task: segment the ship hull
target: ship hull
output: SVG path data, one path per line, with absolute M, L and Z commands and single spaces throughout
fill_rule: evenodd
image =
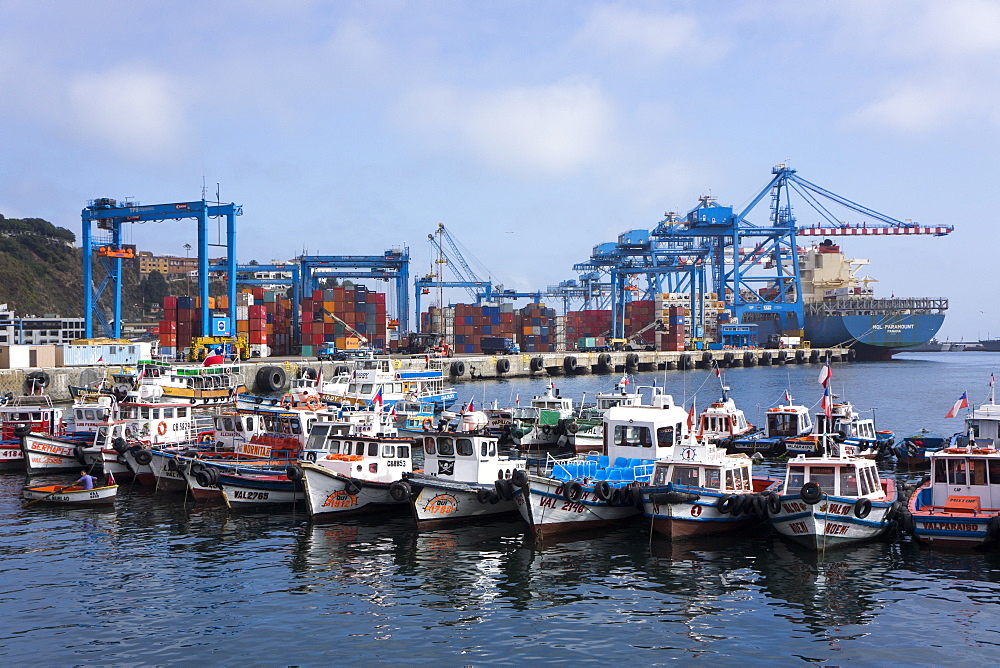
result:
M 840 315 L 806 316 L 805 321 L 805 335 L 813 347 L 819 348 L 848 346 L 856 351 L 857 359 L 870 360 L 889 359 L 895 353 L 924 344 L 934 337 L 944 322 L 944 314 L 910 314 L 899 312 L 884 312 L 867 315 Z

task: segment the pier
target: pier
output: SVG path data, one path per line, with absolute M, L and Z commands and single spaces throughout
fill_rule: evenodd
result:
M 795 364 L 818 364 L 826 360 L 833 362 L 854 361 L 853 351 L 845 348 L 801 349 L 743 349 L 686 351 L 578 352 L 574 351 L 501 355 L 467 355 L 445 358 L 430 358 L 423 356 L 395 356 L 396 365 L 401 371 L 440 366 L 451 382 L 523 377 L 551 377 L 590 374 L 613 374 L 673 370 L 750 367 Z M 44 391 L 55 401 L 70 401 L 69 387 L 93 385 L 109 374 L 122 371 L 122 366 L 106 365 L 0 370 L 0 393 L 16 396 L 28 393 L 28 375 L 44 374 L 48 381 Z M 247 386 L 252 392 L 257 391 L 255 380 L 259 369 L 268 366 L 281 368 L 288 380 L 296 377 L 302 368 L 311 368 L 329 378 L 351 367 L 350 361 L 319 361 L 305 357 L 254 359 L 242 362 Z

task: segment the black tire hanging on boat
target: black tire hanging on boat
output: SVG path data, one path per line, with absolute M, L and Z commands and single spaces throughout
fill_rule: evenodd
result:
M 141 449 L 133 454 L 135 461 L 140 465 L 144 466 L 150 464 L 152 460 L 152 455 L 149 450 Z
M 403 502 L 409 499 L 412 492 L 412 489 L 408 482 L 404 480 L 399 480 L 392 483 L 389 488 L 389 494 L 392 499 L 397 502 Z
M 493 505 L 497 504 L 501 500 L 499 494 L 494 490 L 489 492 L 489 504 Z
M 719 512 L 723 514 L 728 514 L 733 513 L 739 500 L 738 495 L 730 495 L 722 496 L 716 503 L 716 507 Z
M 513 499 L 514 493 L 513 487 L 511 481 L 505 478 L 501 478 L 496 480 L 494 484 L 496 492 L 502 500 L 507 501 Z
M 1000 539 L 1000 516 L 994 515 L 990 520 L 987 525 L 987 532 L 988 536 L 994 539 Z
M 125 439 L 122 437 L 116 437 L 112 443 L 112 447 L 117 453 L 122 454 L 127 450 L 127 445 Z
M 903 531 L 912 535 L 914 533 L 915 525 L 912 515 L 908 509 L 905 509 L 900 512 L 899 523 Z
M 210 471 L 206 470 L 201 470 L 196 473 L 195 478 L 198 484 L 203 487 L 211 487 L 213 483 L 212 482 L 212 477 Z
M 176 472 L 178 469 L 177 461 L 176 458 L 172 457 L 167 460 L 165 467 L 166 466 L 167 471 Z
M 612 492 L 612 489 L 610 485 L 607 481 L 598 481 L 594 486 L 595 495 L 601 500 L 606 502 L 610 500 Z
M 512 473 L 511 478 L 511 482 L 514 486 L 519 487 L 523 487 L 527 484 L 528 480 L 528 475 L 526 470 L 522 469 L 515 469 Z
M 20 438 L 29 435 L 31 432 L 31 426 L 22 424 L 15 427 L 14 431 L 14 435 Z
M 510 370 L 510 360 L 504 357 L 502 357 L 497 360 L 496 365 L 496 369 L 497 373 L 502 374 L 508 373 Z
M 535 372 L 541 371 L 544 367 L 544 359 L 541 357 L 532 357 L 529 364 L 530 371 Z
M 569 481 L 563 485 L 563 496 L 566 501 L 576 501 L 581 498 L 583 491 L 582 485 L 576 481 Z
M 853 512 L 856 517 L 860 519 L 866 518 L 870 513 L 872 509 L 872 504 L 869 498 L 861 498 L 856 501 L 853 508 Z
M 766 499 L 761 494 L 754 494 L 752 497 L 752 509 L 754 514 L 761 519 L 766 519 L 768 516 L 769 510 Z
M 809 505 L 814 505 L 820 501 L 823 495 L 822 488 L 816 483 L 811 481 L 804 484 L 800 491 L 800 497 L 802 501 Z
M 362 487 L 362 483 L 349 477 L 345 485 L 344 489 L 350 496 L 355 496 L 360 493 Z
M 771 515 L 776 515 L 781 512 L 782 505 L 779 493 L 772 492 L 766 495 L 767 509 Z
M 85 465 L 86 463 L 84 448 L 82 445 L 77 445 L 74 449 L 74 456 L 80 464 Z
M 297 482 L 302 480 L 303 476 L 303 471 L 299 466 L 295 465 L 290 465 L 285 468 L 286 477 L 293 482 Z
M 476 494 L 476 498 L 479 503 L 484 505 L 488 503 L 492 493 L 490 489 L 484 488 L 480 488 Z

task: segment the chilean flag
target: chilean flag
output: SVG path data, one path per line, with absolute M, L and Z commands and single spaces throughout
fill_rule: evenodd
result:
M 967 408 L 968 406 L 967 393 L 963 392 L 959 400 L 957 400 L 953 406 L 949 411 L 945 417 L 948 418 L 952 418 L 957 417 L 959 411 L 963 408 Z
M 829 386 L 828 385 L 824 387 L 824 392 L 823 397 L 821 401 L 821 406 L 824 412 L 824 415 L 828 418 L 832 418 L 832 398 L 831 398 Z
M 629 385 L 629 381 L 627 377 L 627 375 L 623 375 L 622 379 L 621 379 L 619 384 L 623 386 L 627 386 Z
M 466 412 L 473 412 L 475 411 L 474 402 L 474 398 L 471 398 L 469 402 L 467 407 Z
M 383 399 L 382 386 L 380 385 L 378 390 L 374 396 L 372 400 L 372 404 L 373 406 L 377 404 L 381 408 L 383 404 Z
M 692 429 L 695 423 L 695 407 L 694 405 L 690 408 L 687 420 L 687 427 L 689 431 Z
M 205 357 L 204 364 L 202 365 L 206 367 L 216 365 L 220 365 L 224 363 L 225 359 L 222 354 L 221 349 L 216 349 L 211 352 L 213 353 Z
M 713 362 L 715 369 L 715 373 L 717 377 L 721 377 L 721 370 L 717 362 Z
M 821 371 L 819 377 L 818 381 L 824 388 L 828 387 L 829 382 L 832 375 L 832 372 L 828 364 L 826 364 Z
M 790 405 L 792 401 L 792 397 L 789 391 L 786 388 L 784 395 L 784 401 Z

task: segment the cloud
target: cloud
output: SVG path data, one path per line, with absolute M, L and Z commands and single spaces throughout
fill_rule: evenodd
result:
M 729 51 L 724 41 L 711 38 L 701 30 L 698 20 L 692 16 L 676 13 L 644 12 L 618 5 L 601 5 L 594 8 L 575 36 L 575 41 L 581 46 L 599 51 L 607 55 L 618 55 L 633 64 L 655 65 L 669 58 L 675 58 L 687 61 L 697 60 L 713 62 Z
M 102 73 L 81 74 L 70 79 L 67 84 L 68 120 L 88 143 L 111 147 L 121 155 L 134 158 L 159 159 L 176 153 L 186 145 L 185 100 L 191 93 L 169 76 L 160 72 L 139 68 L 119 67 Z
M 514 171 L 529 170 L 536 173 L 561 174 L 578 169 L 596 160 L 609 145 L 614 119 L 614 111 L 597 86 L 591 83 L 564 82 L 549 85 L 516 87 L 489 91 L 470 91 L 449 87 L 427 88 L 409 93 L 396 109 L 397 120 L 423 135 L 435 145 L 445 144 L 495 168 Z

